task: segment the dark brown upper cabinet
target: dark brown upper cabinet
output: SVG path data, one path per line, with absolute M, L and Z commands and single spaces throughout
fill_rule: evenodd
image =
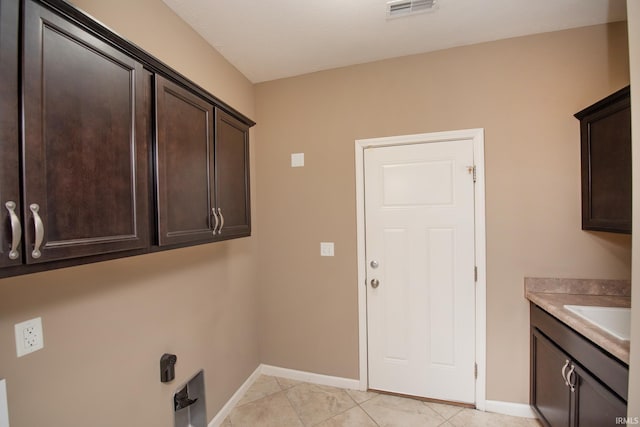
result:
M 249 148 L 248 125 L 219 109 L 189 90 L 157 74 L 155 82 L 156 102 L 156 161 L 157 179 L 156 188 L 158 220 L 158 242 L 160 246 L 199 243 L 250 235 L 249 163 Z
M 24 3 L 23 54 L 23 106 L 24 110 L 23 161 L 23 205 L 25 261 L 35 263 L 149 247 L 148 119 L 151 106 L 145 98 L 143 68 L 140 63 L 76 25 L 35 2 L 28 0 Z
M 176 244 L 213 241 L 216 221 L 214 214 L 215 185 L 213 140 L 214 136 L 214 106 L 187 89 L 157 75 L 155 81 L 156 103 L 156 159 L 157 181 L 156 185 L 158 222 L 158 237 L 160 246 Z
M 249 127 L 239 120 L 221 110 L 216 108 L 215 141 L 216 200 L 215 207 L 220 223 L 217 234 L 219 238 L 232 238 L 250 235 L 251 230 L 250 221 L 249 164 Z
M 19 8 L 18 1 L 10 0 L 1 0 L 0 5 L 0 194 L 1 210 L 0 218 L 2 226 L 0 228 L 0 267 L 22 264 L 22 230 L 19 173 L 19 158 L 20 154 L 19 135 L 18 42 L 19 38 L 18 27 Z
M 630 87 L 628 86 L 575 114 L 580 121 L 581 139 L 582 218 L 582 229 L 623 233 L 631 233 L 631 208 L 632 204 L 631 181 L 631 126 L 630 103 Z
M 249 168 L 249 129 L 255 122 L 64 0 L 0 0 L 0 278 L 250 235 Z

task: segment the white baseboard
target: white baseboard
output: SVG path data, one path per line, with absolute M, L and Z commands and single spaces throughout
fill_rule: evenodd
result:
M 261 374 L 262 364 L 256 368 L 256 369 L 239 388 L 215 416 L 208 425 L 208 427 L 217 427 L 221 426 L 225 419 L 241 399 L 246 392 Z
M 262 374 L 311 383 L 314 384 L 330 386 L 341 388 L 359 390 L 361 389 L 360 382 L 359 380 L 325 375 L 308 372 L 289 369 L 268 365 L 262 365 Z
M 499 401 L 485 400 L 485 411 L 525 418 L 537 418 L 537 416 L 533 410 L 530 405 L 517 403 Z

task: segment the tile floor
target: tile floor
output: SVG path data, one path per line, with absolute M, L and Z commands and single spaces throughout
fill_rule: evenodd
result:
M 409 427 L 461 427 L 465 426 L 492 427 L 540 427 L 537 420 L 513 417 L 499 414 L 487 413 L 455 406 L 434 403 L 370 392 L 364 392 L 317 385 L 264 375 L 257 379 L 223 423 L 222 427 Z

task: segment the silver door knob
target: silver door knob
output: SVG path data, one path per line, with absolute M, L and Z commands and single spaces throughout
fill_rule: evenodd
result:
M 379 267 L 379 265 L 378 261 L 374 260 L 373 259 L 370 263 L 371 268 L 375 269 Z
M 378 279 L 372 279 L 370 283 L 372 288 L 377 289 L 380 283 Z

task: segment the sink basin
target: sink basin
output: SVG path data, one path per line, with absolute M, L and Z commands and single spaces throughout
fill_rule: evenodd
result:
M 619 339 L 624 340 L 629 340 L 630 334 L 631 313 L 630 308 L 591 306 L 565 305 L 564 307 L 570 311 L 595 325 Z

